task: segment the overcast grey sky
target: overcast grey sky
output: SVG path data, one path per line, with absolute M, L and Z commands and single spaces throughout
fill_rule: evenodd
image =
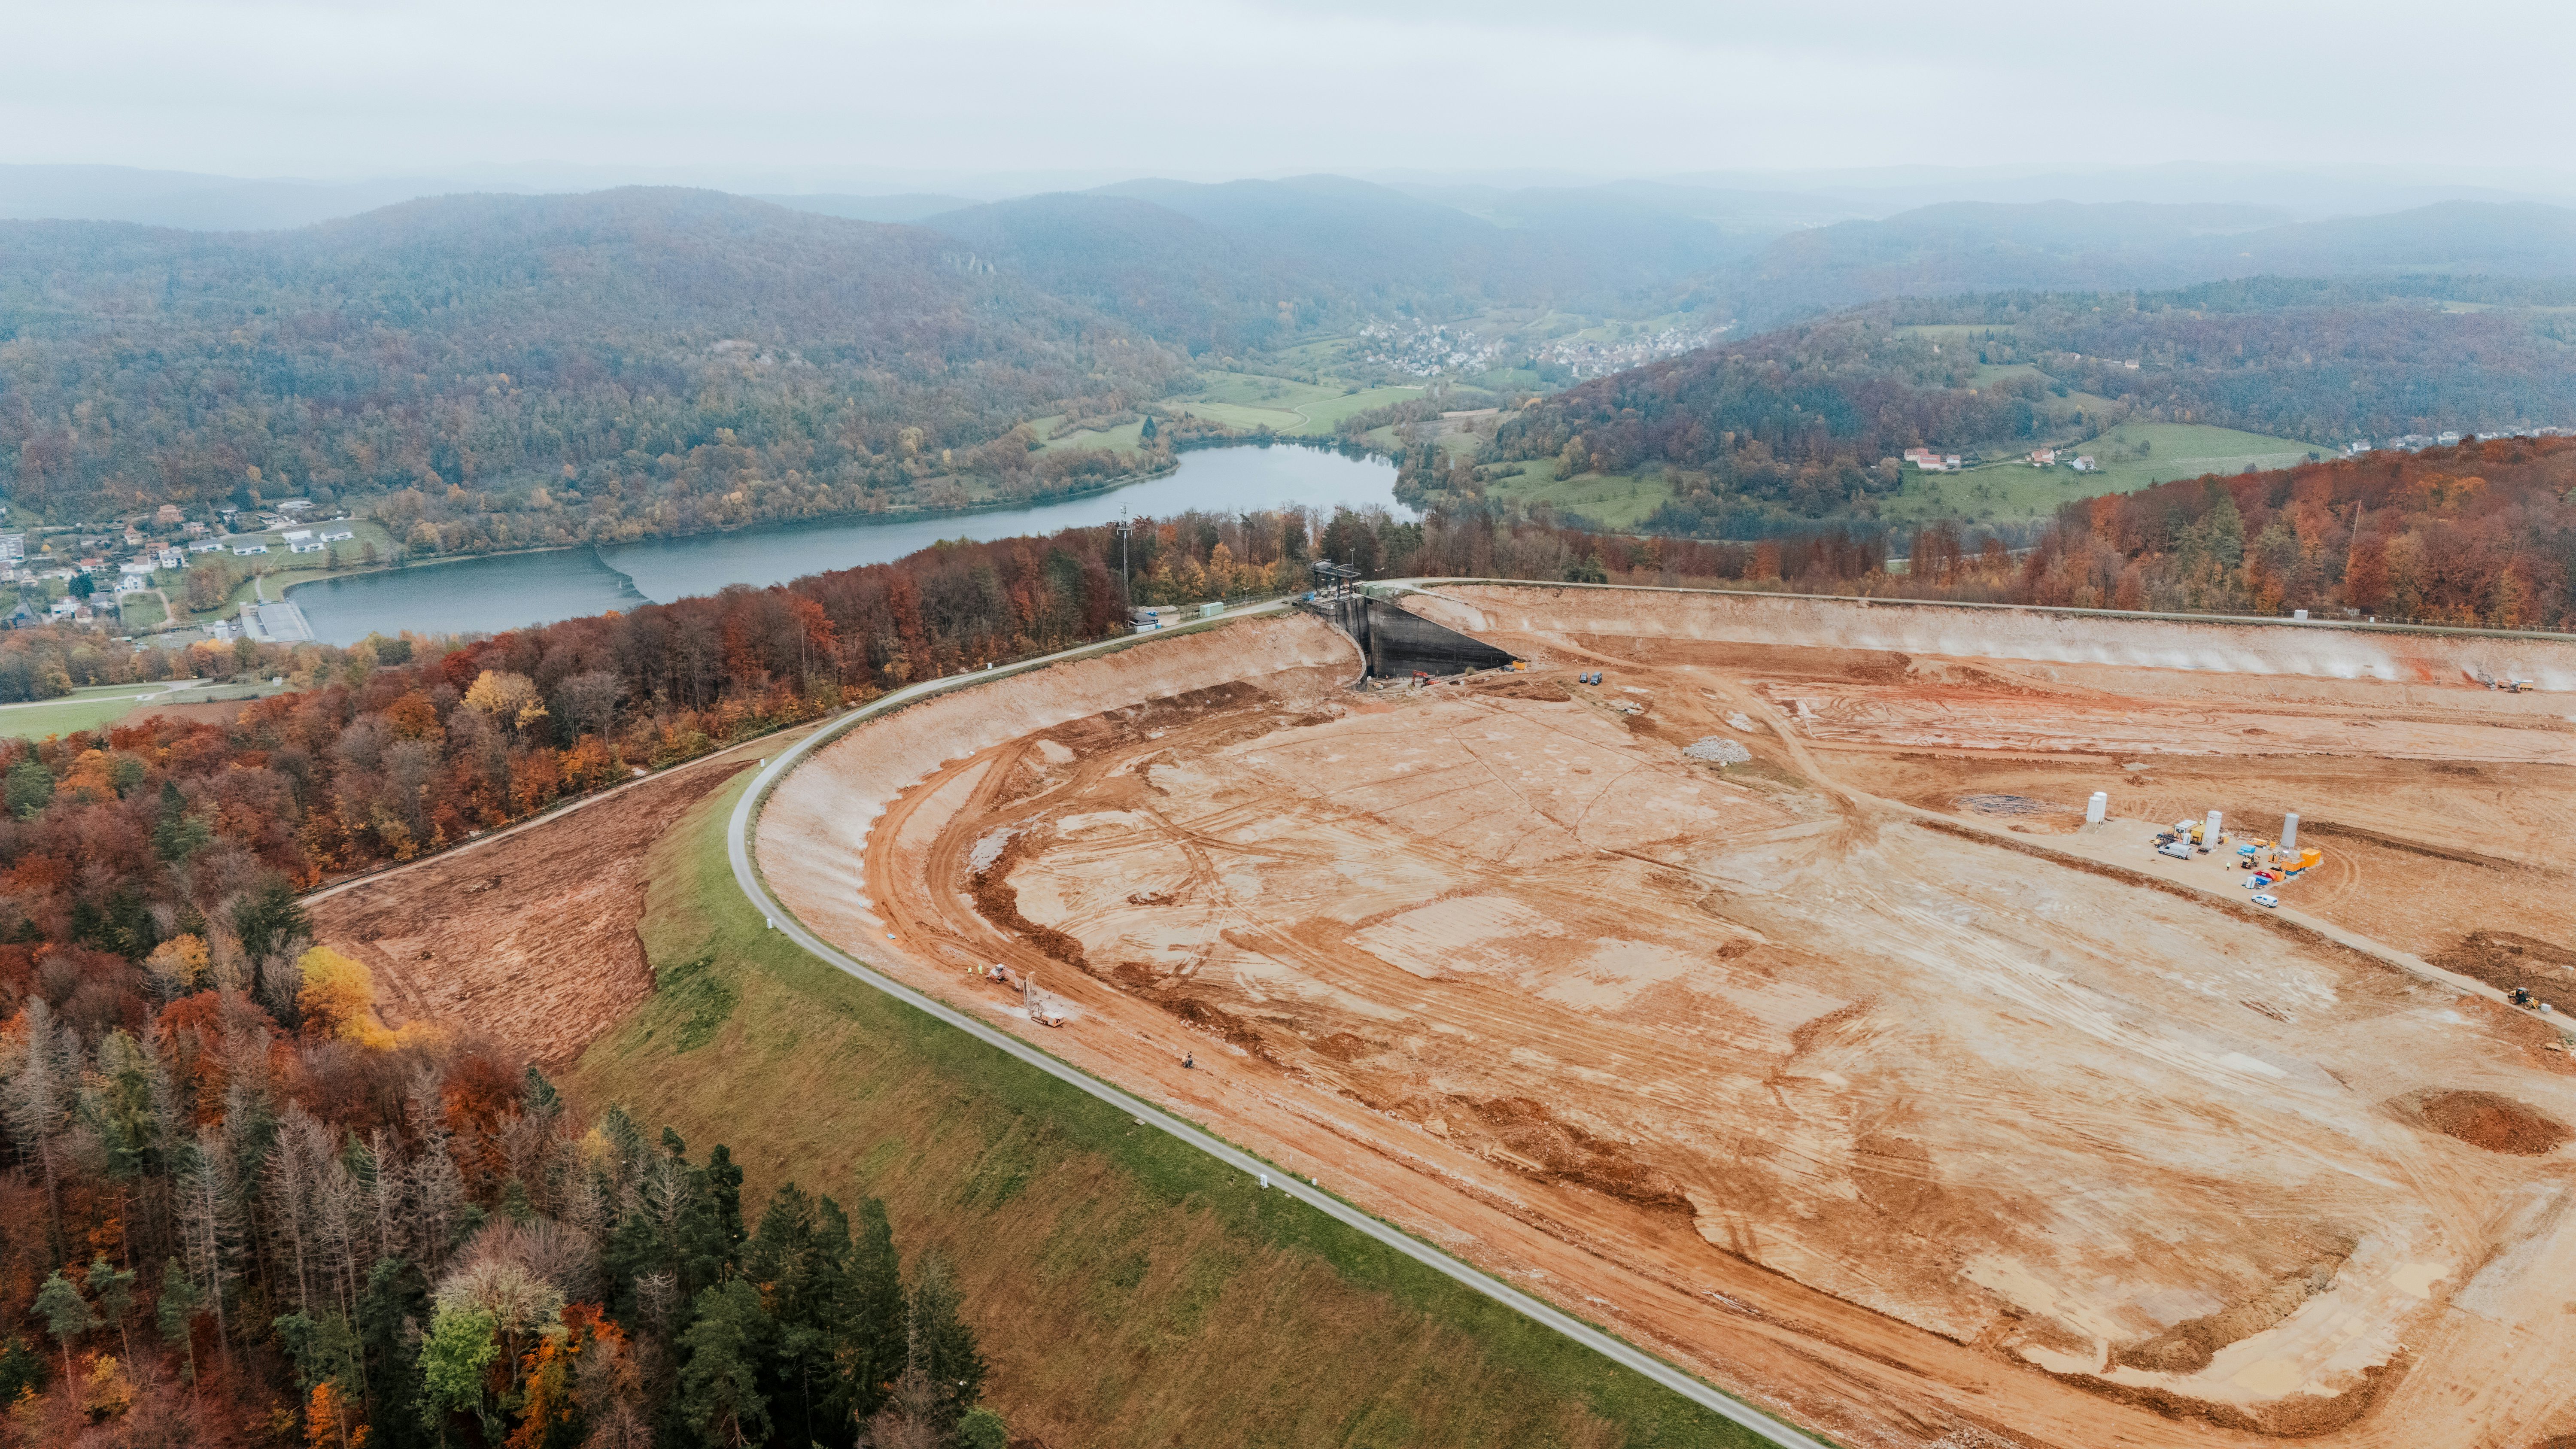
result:
M 747 186 L 933 185 L 974 172 L 1239 176 L 1303 171 L 1555 169 L 1601 175 L 1900 164 L 2141 163 L 2179 160 L 2566 169 L 2571 123 L 2558 70 L 2576 37 L 2576 7 L 2559 0 L 2455 0 L 2440 7 L 2373 0 L 2165 0 L 2158 5 L 2070 6 L 2062 0 L 1837 0 L 1800 4 L 1684 4 L 1637 0 L 1306 0 L 1131 0 L 1093 5 L 964 0 L 864 3 L 458 0 L 322 3 L 246 0 L 0 0 L 0 161 L 109 163 L 249 175 L 342 178 L 564 162 Z

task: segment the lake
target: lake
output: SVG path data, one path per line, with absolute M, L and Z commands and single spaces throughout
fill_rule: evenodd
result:
M 1393 500 L 1394 466 L 1379 458 L 1354 459 L 1329 450 L 1284 444 L 1193 450 L 1167 475 L 1083 498 L 1028 507 L 882 523 L 853 520 L 763 526 L 735 532 L 482 558 L 314 581 L 289 590 L 321 641 L 347 645 L 376 632 L 490 633 L 713 592 L 735 583 L 764 586 L 819 572 L 890 561 L 946 539 L 990 540 L 1112 522 L 1120 516 L 1169 516 L 1186 511 L 1239 512 L 1291 504 L 1320 507 L 1383 505 L 1409 519 L 1413 513 Z

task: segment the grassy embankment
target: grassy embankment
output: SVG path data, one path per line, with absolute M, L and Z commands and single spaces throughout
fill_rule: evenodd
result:
M 161 696 L 164 687 L 159 684 L 127 684 L 78 688 L 68 695 L 48 701 L 0 706 L 0 735 L 36 740 L 73 731 L 96 729 L 114 721 L 134 710 L 141 699 Z M 169 703 L 198 697 L 199 691 L 170 696 Z
M 163 682 L 81 687 L 55 700 L 0 706 L 0 736 L 37 740 L 74 731 L 96 729 L 140 715 L 147 716 L 167 706 L 245 700 L 282 692 L 284 687 L 261 684 L 214 683 L 170 691 Z
M 730 878 L 723 833 L 743 779 L 698 805 L 655 845 L 642 938 L 658 980 L 655 997 L 586 1052 L 567 1083 L 587 1110 L 622 1101 L 648 1123 L 673 1125 L 700 1151 L 724 1141 L 745 1169 L 747 1213 L 786 1180 L 842 1199 L 885 1198 L 906 1255 L 933 1249 L 952 1260 L 994 1370 L 986 1392 L 1015 1428 L 1056 1448 L 1145 1444 L 1753 1446 L 1753 1436 L 1276 1193 L 1268 1193 L 1158 1131 L 861 985 L 767 930 Z

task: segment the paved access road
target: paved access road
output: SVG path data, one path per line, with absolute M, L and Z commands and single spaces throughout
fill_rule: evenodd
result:
M 755 906 L 796 944 L 860 981 L 1185 1142 L 1246 1175 L 1271 1174 L 1272 1187 L 1787 1449 L 1829 1449 L 1826 1442 L 1796 1430 L 1647 1353 L 1459 1260 L 1104 1081 L 1055 1058 L 1029 1043 L 882 974 L 837 950 L 804 928 L 769 894 L 752 861 L 751 832 L 762 797 L 808 753 L 872 717 L 940 692 L 1129 645 L 1147 648 L 1163 634 L 1133 638 L 1122 636 L 986 672 L 906 686 L 817 730 L 769 761 L 740 797 L 728 827 L 728 854 L 736 881 Z M 1235 610 L 1229 618 L 1284 609 L 1282 602 Z

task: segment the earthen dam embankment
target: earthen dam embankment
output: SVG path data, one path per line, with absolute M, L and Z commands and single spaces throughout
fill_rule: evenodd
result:
M 1811 648 L 1871 649 L 1923 655 L 2422 684 L 2519 680 L 2543 692 L 2576 692 L 2576 642 L 2557 636 L 2362 628 L 2319 622 L 2196 621 L 2029 608 L 1984 608 L 1763 594 L 1572 585 L 1436 583 L 1406 597 L 1417 612 L 1462 631 L 1548 632 Z

